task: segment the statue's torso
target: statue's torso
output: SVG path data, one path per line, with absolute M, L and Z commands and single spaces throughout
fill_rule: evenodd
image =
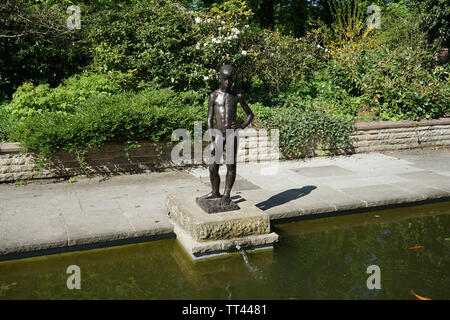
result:
M 236 108 L 238 100 L 238 97 L 234 91 L 230 93 L 217 90 L 213 93 L 215 94 L 214 105 L 214 109 L 216 128 L 224 132 L 226 129 L 230 129 L 232 124 L 236 121 Z

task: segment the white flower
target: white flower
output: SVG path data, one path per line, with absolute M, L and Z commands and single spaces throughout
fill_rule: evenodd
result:
M 247 51 L 243 50 L 242 49 L 241 54 L 245 56 L 247 53 Z
M 209 18 L 205 21 L 208 23 L 209 23 L 213 20 L 210 18 Z
M 209 78 L 208 76 L 204 76 L 203 78 L 205 81 L 210 79 Z
M 233 27 L 231 30 L 231 32 L 238 34 L 240 34 L 240 32 L 237 28 Z
M 196 46 L 196 50 L 199 50 L 200 48 L 200 43 L 197 43 Z
M 202 21 L 200 17 L 195 17 L 195 23 L 197 24 L 202 22 L 200 21 Z

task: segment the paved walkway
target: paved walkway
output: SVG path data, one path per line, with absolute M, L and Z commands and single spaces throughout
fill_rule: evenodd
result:
M 109 243 L 125 239 L 137 241 L 151 238 L 175 236 L 165 211 L 165 199 L 167 194 L 191 191 L 206 193 L 210 190 L 207 168 L 192 168 L 188 170 L 156 173 L 89 178 L 77 177 L 75 183 L 47 181 L 29 183 L 25 185 L 0 184 L 0 260 L 15 257 L 17 253 L 36 252 L 43 250 L 78 248 L 91 244 Z M 361 154 L 328 158 L 317 158 L 295 161 L 280 161 L 276 175 L 270 175 L 266 164 L 238 164 L 238 176 L 232 194 L 235 201 L 249 201 L 269 214 L 274 223 L 306 215 L 345 212 L 383 206 L 441 199 L 450 200 L 450 149 L 400 152 Z M 220 173 L 224 176 L 226 168 L 222 166 Z

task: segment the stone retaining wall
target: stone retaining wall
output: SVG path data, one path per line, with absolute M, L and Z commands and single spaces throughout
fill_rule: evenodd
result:
M 74 155 L 64 151 L 57 152 L 52 159 L 51 166 L 38 172 L 36 168 L 36 153 L 22 153 L 19 143 L 0 143 L 0 182 L 12 181 L 24 179 L 31 179 L 65 177 L 86 174 L 125 172 L 147 172 L 176 166 L 170 159 L 171 151 L 174 145 L 160 145 L 142 141 L 139 148 L 128 150 L 118 143 L 111 142 L 104 145 L 102 149 L 91 148 L 86 155 L 86 168 L 81 168 Z M 450 118 L 416 122 L 411 121 L 393 122 L 386 122 L 354 123 L 354 133 L 350 136 L 353 148 L 352 152 L 359 153 L 419 148 L 437 146 L 450 146 Z M 275 160 L 280 158 L 277 146 L 271 144 L 266 132 L 262 130 L 257 131 L 251 129 L 240 132 L 241 139 L 238 155 L 238 162 L 249 162 Z M 206 147 L 207 143 L 202 146 Z
M 10 143 L 0 149 L 0 182 L 5 181 L 11 181 L 23 179 L 31 179 L 65 177 L 83 174 L 109 173 L 120 172 L 141 172 L 152 171 L 167 167 L 171 167 L 170 158 L 170 151 L 173 146 L 163 146 L 146 142 L 141 142 L 139 148 L 128 150 L 122 145 L 118 143 L 111 142 L 105 144 L 102 149 L 92 148 L 88 150 L 85 158 L 86 164 L 85 168 L 82 168 L 73 154 L 65 151 L 60 151 L 55 153 L 51 161 L 51 165 L 38 172 L 36 162 L 37 154 L 33 153 L 22 153 L 19 143 Z
M 410 121 L 394 122 L 386 122 L 356 123 L 354 133 L 350 136 L 355 153 L 409 149 L 438 146 L 450 146 L 450 118 L 415 122 Z

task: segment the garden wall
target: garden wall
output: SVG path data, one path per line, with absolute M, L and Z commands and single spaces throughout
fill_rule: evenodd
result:
M 36 155 L 32 153 L 22 153 L 19 143 L 0 143 L 0 182 L 4 182 L 25 179 L 31 179 L 65 177 L 83 174 L 99 174 L 123 172 L 133 173 L 154 171 L 176 166 L 171 160 L 171 151 L 174 145 L 160 145 L 143 141 L 138 148 L 129 150 L 118 143 L 111 142 L 105 144 L 102 150 L 91 148 L 86 155 L 86 168 L 80 167 L 74 155 L 64 151 L 60 151 L 55 154 L 49 167 L 38 172 L 36 166 Z M 422 121 L 380 122 L 358 122 L 354 124 L 354 131 L 350 137 L 352 145 L 352 153 L 359 153 L 419 148 L 439 146 L 450 146 L 450 118 L 443 119 Z M 246 162 L 265 161 L 279 158 L 277 151 L 270 148 L 270 143 L 265 132 L 255 132 L 251 130 L 241 131 L 242 141 L 238 155 L 238 162 Z
M 439 146 L 450 146 L 450 118 L 444 118 L 446 119 L 426 120 L 417 122 L 413 121 L 405 121 L 391 122 L 387 121 L 373 122 L 363 122 L 355 123 L 354 128 L 354 133 L 350 136 L 354 153 L 362 153 L 369 152 L 421 148 Z

